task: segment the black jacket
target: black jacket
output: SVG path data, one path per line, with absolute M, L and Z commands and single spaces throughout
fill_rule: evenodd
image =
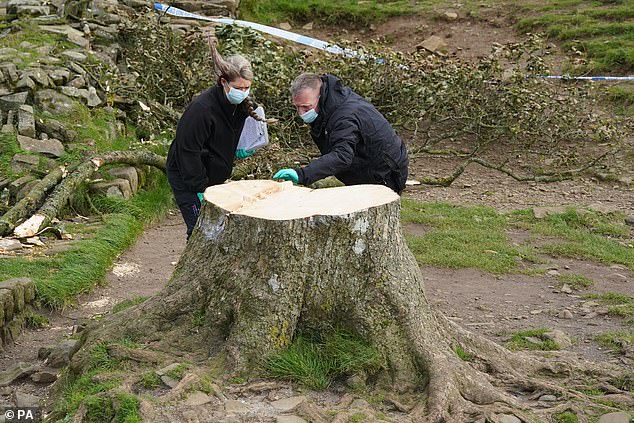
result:
M 308 185 L 325 177 L 334 175 L 346 185 L 365 184 L 380 184 L 388 186 L 398 193 L 404 189 L 408 171 L 408 160 L 406 148 L 385 117 L 372 105 L 348 87 L 342 85 L 341 81 L 332 75 L 323 75 L 319 103 L 319 116 L 311 125 L 311 136 L 321 152 L 322 156 L 301 169 L 297 169 L 300 184 Z
M 177 190 L 195 192 L 203 192 L 206 187 L 222 183 L 230 177 L 233 167 L 234 157 L 241 132 L 248 114 L 244 105 L 233 105 L 229 103 L 221 85 L 216 85 L 201 94 L 190 103 L 178 123 L 175 138 L 170 147 L 167 159 L 167 169 L 168 179 L 172 187 Z

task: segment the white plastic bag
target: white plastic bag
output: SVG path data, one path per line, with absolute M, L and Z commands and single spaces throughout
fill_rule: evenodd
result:
M 238 144 L 237 149 L 243 149 L 249 151 L 256 150 L 263 147 L 269 143 L 267 126 L 266 122 L 256 120 L 250 116 L 246 119 Z M 265 116 L 263 108 L 261 106 L 254 110 L 263 120 Z

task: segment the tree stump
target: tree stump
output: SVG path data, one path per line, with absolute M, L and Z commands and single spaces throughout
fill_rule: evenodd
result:
M 565 376 L 580 368 L 565 360 L 548 360 L 510 352 L 494 343 L 462 329 L 431 308 L 424 291 L 422 274 L 401 233 L 399 196 L 385 186 L 363 185 L 316 190 L 270 181 L 238 181 L 208 188 L 198 222 L 169 283 L 161 293 L 138 306 L 102 320 L 82 338 L 85 343 L 125 337 L 170 345 L 200 353 L 205 357 L 225 354 L 229 371 L 245 373 L 256 371 L 266 356 L 287 346 L 299 330 L 323 331 L 336 325 L 365 338 L 385 356 L 388 365 L 380 380 L 389 382 L 396 391 L 418 392 L 424 400 L 412 410 L 413 421 L 473 421 L 486 418 L 496 422 L 495 413 L 507 412 L 529 421 L 523 411 L 530 405 L 519 402 L 519 393 L 549 392 L 569 398 L 571 393 L 546 379 L 531 377 L 538 374 Z M 455 351 L 458 346 L 474 358 L 469 362 L 461 360 Z M 200 336 L 187 335 L 196 320 Z M 81 357 L 74 361 L 75 370 L 81 369 Z

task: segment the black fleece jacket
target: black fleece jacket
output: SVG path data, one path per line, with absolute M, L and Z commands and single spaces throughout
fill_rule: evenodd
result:
M 371 104 L 343 84 L 334 75 L 321 75 L 322 85 L 320 93 L 318 118 L 311 124 L 311 137 L 318 147 L 322 156 L 301 169 L 297 169 L 300 184 L 308 185 L 322 178 L 333 175 L 347 185 L 364 184 L 380 184 L 390 187 L 399 194 L 404 188 L 408 173 L 408 160 L 406 148 L 385 117 Z
M 206 187 L 223 183 L 231 174 L 237 145 L 248 113 L 244 104 L 238 105 L 233 105 L 229 103 L 221 85 L 216 85 L 201 94 L 190 103 L 178 123 L 175 138 L 171 144 L 167 159 L 167 168 L 168 180 L 173 188 L 180 191 L 203 192 Z

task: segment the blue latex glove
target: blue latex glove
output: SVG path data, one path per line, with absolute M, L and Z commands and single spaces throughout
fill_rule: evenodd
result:
M 294 183 L 298 183 L 299 181 L 298 175 L 296 171 L 293 169 L 283 169 L 279 171 L 273 176 L 273 179 L 278 179 L 289 180 L 293 182 Z
M 237 149 L 235 154 L 236 158 L 241 159 L 243 159 L 251 156 L 255 153 L 254 152 L 253 150 L 240 149 Z
M 199 192 L 200 193 L 197 193 L 198 198 L 201 204 L 203 203 L 203 198 L 204 194 Z

